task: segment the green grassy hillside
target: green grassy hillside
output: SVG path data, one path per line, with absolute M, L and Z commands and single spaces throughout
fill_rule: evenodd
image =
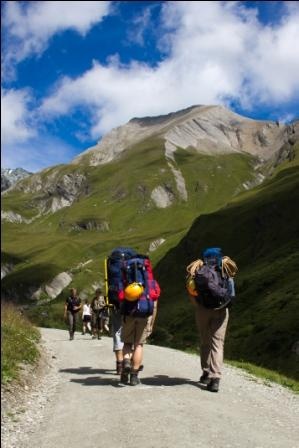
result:
M 298 329 L 299 315 L 299 280 L 298 276 L 299 260 L 299 213 L 297 205 L 299 201 L 298 157 L 291 163 L 287 163 L 278 169 L 275 175 L 261 186 L 239 196 L 226 207 L 213 213 L 203 215 L 196 219 L 190 229 L 177 246 L 169 251 L 157 265 L 156 270 L 163 292 L 154 342 L 183 349 L 196 349 L 198 345 L 193 313 L 185 288 L 185 267 L 192 261 L 201 257 L 202 248 L 213 246 L 219 246 L 223 248 L 224 253 L 236 261 L 239 271 L 236 280 L 237 300 L 232 309 L 225 351 L 226 359 L 250 362 L 263 367 L 275 370 L 292 378 L 299 379 L 299 369 L 298 356 L 294 351 L 294 345 L 299 339 Z
M 73 275 L 73 285 L 81 289 L 86 289 L 103 278 L 102 266 L 104 258 L 114 246 L 123 245 L 133 246 L 141 252 L 147 252 L 151 242 L 159 237 L 167 240 L 152 256 L 154 263 L 179 242 L 197 215 L 215 210 L 233 198 L 245 182 L 252 180 L 256 161 L 247 155 L 235 154 L 212 156 L 199 155 L 192 151 L 179 150 L 176 154 L 177 164 L 186 180 L 186 186 L 188 193 L 188 201 L 184 202 L 180 197 L 176 187 L 175 180 L 164 156 L 164 143 L 156 139 L 150 139 L 139 144 L 122 154 L 121 158 L 105 165 L 94 167 L 79 165 L 61 166 L 47 170 L 42 173 L 42 184 L 46 185 L 49 177 L 57 184 L 63 175 L 73 173 L 84 174 L 87 180 L 88 187 L 70 207 L 66 207 L 53 214 L 49 213 L 38 218 L 29 224 L 3 223 L 3 231 L 2 250 L 5 255 L 5 261 L 14 264 L 14 270 L 4 278 L 2 283 L 3 293 L 6 297 L 17 297 L 21 301 L 26 301 L 25 295 L 50 281 L 60 272 L 71 271 Z M 38 213 L 38 205 L 42 199 L 51 200 L 51 195 L 46 191 L 41 190 L 36 193 L 12 192 L 3 197 L 3 209 L 13 211 L 29 218 Z M 166 208 L 157 208 L 150 197 L 153 189 L 159 185 L 164 187 L 173 194 L 173 204 Z M 78 264 L 92 260 L 84 269 L 77 268 Z M 29 177 L 23 183 L 28 187 L 31 181 Z M 86 229 L 91 222 L 91 230 Z

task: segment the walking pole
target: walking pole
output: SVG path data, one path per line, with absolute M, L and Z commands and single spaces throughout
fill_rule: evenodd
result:
M 104 292 L 105 306 L 107 314 L 108 322 L 110 321 L 110 309 L 112 305 L 109 303 L 108 290 L 108 275 L 107 262 L 107 258 L 105 258 L 104 261 Z
M 105 258 L 104 261 L 104 282 L 105 288 L 104 292 L 105 302 L 107 306 L 109 305 L 108 292 L 108 277 L 107 262 L 107 258 Z
M 113 305 L 109 303 L 109 296 L 108 289 L 109 291 L 108 278 L 108 261 L 106 257 L 104 260 L 104 283 L 105 287 L 104 296 L 107 309 L 111 308 Z

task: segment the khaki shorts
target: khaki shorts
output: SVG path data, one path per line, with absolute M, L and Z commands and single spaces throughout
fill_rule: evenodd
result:
M 124 316 L 123 318 L 122 335 L 122 339 L 124 343 L 137 345 L 146 343 L 146 341 L 151 332 L 151 326 L 152 316 L 145 318 L 128 316 Z

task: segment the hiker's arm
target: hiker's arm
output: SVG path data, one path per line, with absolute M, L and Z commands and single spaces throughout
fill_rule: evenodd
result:
M 80 304 L 78 305 L 73 307 L 73 310 L 75 311 L 79 310 L 78 311 L 82 308 L 82 305 Z
M 67 314 L 67 301 L 64 306 L 64 318 L 66 318 Z

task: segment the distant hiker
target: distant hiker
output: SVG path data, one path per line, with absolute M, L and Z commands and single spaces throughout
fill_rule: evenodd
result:
M 121 375 L 121 382 L 125 384 L 130 383 L 133 387 L 139 383 L 138 373 L 141 367 L 143 356 L 143 345 L 152 331 L 157 311 L 157 303 L 160 293 L 160 287 L 155 279 L 154 281 L 152 267 L 149 258 L 146 256 L 137 254 L 135 251 L 129 248 L 116 248 L 112 253 L 108 259 L 108 274 L 109 298 L 116 300 L 121 303 L 120 312 L 123 317 L 121 336 L 124 343 L 123 352 L 123 363 Z
M 104 320 L 103 313 L 105 309 L 106 304 L 105 299 L 100 288 L 99 288 L 97 289 L 96 289 L 94 298 L 93 298 L 91 303 L 92 313 L 92 328 L 93 336 L 94 340 L 96 338 L 101 339 L 100 335 L 103 331 Z
M 75 288 L 71 288 L 73 289 L 70 289 L 70 295 L 66 300 L 64 307 L 64 319 L 67 319 L 69 327 L 69 330 L 70 340 L 73 340 L 76 329 L 77 319 L 78 321 L 78 315 L 82 305 L 81 304 L 81 300 L 78 296 L 77 294 L 77 290 Z
M 207 390 L 218 393 L 223 361 L 224 342 L 229 316 L 229 309 L 235 296 L 234 282 L 233 278 L 237 271 L 237 265 L 228 257 L 223 257 L 221 248 L 209 248 L 203 251 L 203 260 L 196 260 L 187 267 L 187 287 L 191 301 L 195 307 L 195 316 L 200 338 L 200 349 L 202 373 L 199 381 L 203 384 L 207 385 Z
M 85 299 L 83 307 L 82 316 L 82 323 L 83 327 L 82 330 L 82 334 L 85 335 L 87 329 L 89 333 L 92 334 L 91 324 L 92 310 L 88 300 L 86 299 Z

